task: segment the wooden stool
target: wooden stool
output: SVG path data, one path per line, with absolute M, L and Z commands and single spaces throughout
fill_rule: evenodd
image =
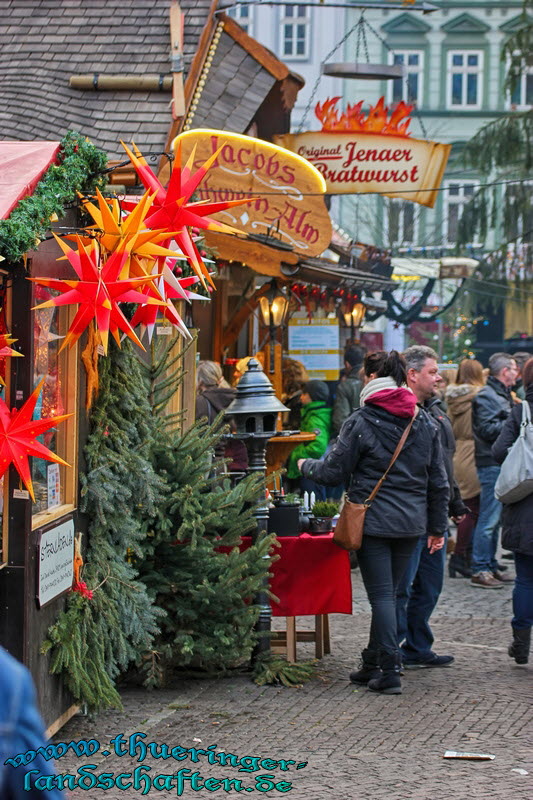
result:
M 271 648 L 273 652 L 279 652 L 286 653 L 287 660 L 292 663 L 296 663 L 296 642 L 315 642 L 315 655 L 317 659 L 322 658 L 324 654 L 330 654 L 329 615 L 315 615 L 315 625 L 314 630 L 308 631 L 296 631 L 296 617 L 286 617 L 286 630 L 273 632 L 271 643 Z

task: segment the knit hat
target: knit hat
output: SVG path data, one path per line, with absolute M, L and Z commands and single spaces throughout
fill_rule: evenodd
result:
M 327 403 L 329 399 L 329 389 L 326 383 L 320 380 L 309 380 L 304 386 L 302 391 L 310 395 L 312 401 L 320 401 Z

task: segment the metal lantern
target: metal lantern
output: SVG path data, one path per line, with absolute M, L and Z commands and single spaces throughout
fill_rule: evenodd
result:
M 248 363 L 247 370 L 238 383 L 235 398 L 224 413 L 234 421 L 236 432 L 231 436 L 243 441 L 247 448 L 249 461 L 248 473 L 266 473 L 266 447 L 268 439 L 276 435 L 276 422 L 278 413 L 289 410 L 277 398 L 270 381 L 255 358 L 251 358 Z M 268 591 L 268 578 L 263 588 L 254 598 L 260 610 L 255 630 L 260 634 L 257 646 L 252 657 L 254 660 L 259 653 L 270 651 L 271 610 Z M 256 530 L 251 534 L 254 542 L 259 535 L 267 534 L 269 509 L 265 504 L 266 497 L 263 501 L 255 510 Z
M 235 437 L 243 440 L 247 446 L 251 445 L 254 439 L 261 441 L 261 445 L 266 451 L 266 441 L 276 434 L 276 421 L 278 413 L 289 410 L 276 397 L 272 384 L 256 359 L 252 358 L 248 361 L 247 370 L 240 380 L 236 389 L 236 397 L 225 411 L 226 415 L 231 416 L 235 423 L 236 429 Z M 250 467 L 250 471 L 258 471 L 258 467 Z M 265 463 L 259 469 L 267 469 Z
M 352 320 L 352 324 L 354 328 L 359 328 L 363 321 L 366 311 L 366 306 L 360 300 L 354 304 L 351 314 Z
M 271 283 L 267 293 L 260 298 L 260 309 L 264 325 L 270 329 L 271 333 L 284 324 L 289 306 L 289 301 L 286 295 L 277 285 L 275 278 Z

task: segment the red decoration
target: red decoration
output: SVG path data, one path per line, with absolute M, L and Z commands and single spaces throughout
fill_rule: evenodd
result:
M 75 583 L 72 587 L 72 591 L 77 592 L 88 599 L 93 599 L 93 591 L 88 588 L 85 582 L 80 582 Z
M 119 308 L 118 302 L 145 303 L 161 306 L 166 305 L 164 301 L 144 295 L 136 289 L 152 282 L 159 276 L 155 275 L 118 280 L 121 271 L 129 256 L 128 250 L 119 250 L 113 253 L 100 268 L 99 261 L 99 250 L 96 243 L 92 241 L 89 249 L 85 248 L 79 236 L 76 237 L 78 252 L 72 250 L 54 234 L 56 240 L 81 280 L 77 281 L 46 278 L 29 278 L 35 282 L 63 293 L 34 308 L 79 304 L 79 308 L 61 347 L 73 346 L 94 318 L 104 352 L 107 354 L 109 331 L 120 346 L 120 329 L 138 345 L 144 349 L 132 327 Z
M 69 466 L 65 461 L 36 440 L 36 437 L 72 415 L 69 414 L 37 420 L 32 419 L 36 404 L 44 382 L 44 378 L 20 409 L 9 409 L 4 400 L 0 397 L 0 477 L 4 475 L 12 462 L 35 503 L 28 456 L 33 456 L 64 465 Z
M 123 146 L 127 153 L 145 188 L 156 194 L 153 200 L 153 211 L 145 220 L 148 227 L 169 231 L 188 260 L 205 287 L 206 279 L 214 286 L 213 282 L 199 252 L 187 227 L 230 233 L 241 233 L 234 228 L 214 220 L 207 216 L 231 207 L 251 202 L 251 198 L 239 200 L 222 202 L 188 202 L 222 149 L 223 145 L 198 169 L 193 174 L 192 167 L 194 152 L 184 168 L 181 164 L 181 146 L 177 148 L 176 157 L 167 190 L 165 189 L 138 150 L 134 153 L 122 142 Z M 128 203 L 123 203 L 123 207 L 128 207 Z
M 371 107 L 367 117 L 362 110 L 363 101 L 353 105 L 348 105 L 346 111 L 340 115 L 336 107 L 341 97 L 328 98 L 323 104 L 317 103 L 314 113 L 322 124 L 322 131 L 329 132 L 333 131 L 378 133 L 399 136 L 409 136 L 408 128 L 411 120 L 408 118 L 415 106 L 401 101 L 394 107 L 388 117 L 389 109 L 384 103 L 384 97 L 381 97 L 375 106 Z

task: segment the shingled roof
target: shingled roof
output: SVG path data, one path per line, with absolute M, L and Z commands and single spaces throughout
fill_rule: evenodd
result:
M 69 86 L 70 77 L 77 74 L 104 75 L 170 75 L 170 0 L 0 0 L 0 138 L 13 140 L 58 139 L 69 129 L 78 130 L 107 152 L 111 159 L 124 157 L 118 140 L 134 140 L 144 153 L 161 153 L 183 123 L 171 124 L 171 91 L 81 91 Z M 181 0 L 180 5 L 185 15 L 184 44 L 185 74 L 192 72 L 186 85 L 186 100 L 194 102 L 205 61 L 216 34 L 220 32 L 214 61 L 209 70 L 208 90 L 197 105 L 191 127 L 202 125 L 245 131 L 269 92 L 289 71 L 275 56 L 249 37 L 228 17 L 222 22 L 214 18 L 213 0 Z

